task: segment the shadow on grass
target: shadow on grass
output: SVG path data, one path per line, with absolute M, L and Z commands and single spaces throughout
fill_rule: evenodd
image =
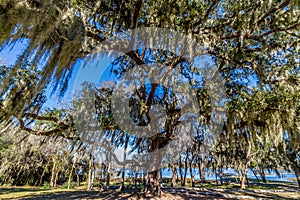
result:
M 185 187 L 181 187 L 179 186 L 175 188 L 169 187 L 164 187 L 162 197 L 164 199 L 242 199 L 240 198 L 249 199 L 256 199 L 260 198 L 265 199 L 298 199 L 292 195 L 295 194 L 299 198 L 300 195 L 296 185 L 288 183 L 279 182 L 257 183 L 252 182 L 250 188 L 243 191 L 239 190 L 239 185 L 230 183 L 227 185 L 217 186 L 212 182 L 206 182 L 200 185 L 197 185 L 197 188 Z M 0 188 L 0 195 L 4 195 L 10 193 L 28 192 L 28 194 L 23 195 L 22 199 L 66 199 L 104 199 L 108 200 L 113 199 L 119 200 L 124 199 L 155 199 L 151 195 L 143 193 L 139 190 L 134 190 L 132 185 L 128 185 L 126 191 L 122 192 L 115 190 L 118 186 L 112 186 L 110 190 L 101 192 L 93 190 L 94 191 L 77 190 L 49 191 L 49 189 L 24 187 L 20 188 L 16 187 L 8 188 Z M 285 192 L 273 192 L 278 189 Z M 271 191 L 262 191 L 261 189 L 269 190 Z M 291 193 L 290 197 L 286 192 Z M 254 191 L 253 189 L 258 189 L 258 191 Z
M 49 190 L 51 189 L 36 188 L 32 188 L 28 187 L 30 188 L 22 187 L 23 188 L 19 187 L 21 188 L 15 187 L 12 187 L 8 188 L 0 188 L 0 195 L 2 195 L 10 193 L 25 192 L 36 192 Z
M 207 189 L 203 190 L 192 188 L 186 188 L 180 187 L 178 188 L 167 188 L 163 189 L 163 193 L 161 197 L 164 199 L 189 199 L 193 200 L 200 199 L 230 199 L 235 200 L 243 198 L 244 199 L 256 199 L 260 198 L 265 199 L 297 199 L 293 198 L 286 197 L 282 195 L 274 193 L 268 193 L 242 192 L 236 193 L 229 190 L 223 191 L 216 191 L 212 189 Z M 111 190 L 102 192 L 94 191 L 67 191 L 28 197 L 22 198 L 23 199 L 30 199 L 34 200 L 43 199 L 78 199 L 100 199 L 108 200 L 139 199 L 154 199 L 154 197 L 148 194 L 145 194 L 138 191 L 132 190 L 128 190 L 124 192 L 118 192 L 114 190 Z
M 63 192 L 59 192 L 48 194 L 35 196 L 25 197 L 21 199 L 32 200 L 42 200 L 47 199 L 45 200 L 56 199 L 63 199 L 67 200 L 72 199 L 127 199 L 132 197 L 136 197 L 137 193 L 135 192 L 125 192 L 127 193 L 119 192 L 115 192 L 114 190 L 110 190 L 110 191 L 101 192 L 97 191 L 75 191 L 69 192 L 67 191 Z

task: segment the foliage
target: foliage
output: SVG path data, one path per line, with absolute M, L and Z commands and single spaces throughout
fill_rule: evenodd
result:
M 276 168 L 278 164 L 287 168 L 292 167 L 297 176 L 300 187 L 299 142 L 299 120 L 299 29 L 300 23 L 299 2 L 294 0 L 268 1 L 235 1 L 231 0 L 197 1 L 149 1 L 133 0 L 129 1 L 59 0 L 42 1 L 38 0 L 2 0 L 0 4 L 0 42 L 1 48 L 16 44 L 17 41 L 25 40 L 28 44 L 24 52 L 21 52 L 14 65 L 0 67 L 0 122 L 1 126 L 0 154 L 1 166 L 0 181 L 18 184 L 36 184 L 36 177 L 29 176 L 35 170 L 40 171 L 45 169 L 44 160 L 51 166 L 55 163 L 48 156 L 54 158 L 60 166 L 68 165 L 72 156 L 68 155 L 67 148 L 78 145 L 90 152 L 93 147 L 83 142 L 94 139 L 98 128 L 97 119 L 104 131 L 100 133 L 97 143 L 106 148 L 109 140 L 118 147 L 131 148 L 133 152 L 145 145 L 150 152 L 153 138 L 144 140 L 133 136 L 117 127 L 111 116 L 110 99 L 112 88 L 101 88 L 97 90 L 90 85 L 86 85 L 82 94 L 92 96 L 96 93 L 96 110 L 89 104 L 84 104 L 85 99 L 80 97 L 73 104 L 73 110 L 51 110 L 47 113 L 41 109 L 45 100 L 45 89 L 51 81 L 55 82 L 53 89 L 59 89 L 62 95 L 67 88 L 74 65 L 81 58 L 95 58 L 96 53 L 102 57 L 112 52 L 106 51 L 115 40 L 122 39 L 124 47 L 130 47 L 133 41 L 129 29 L 149 27 L 157 27 L 171 29 L 183 33 L 196 40 L 203 49 L 196 49 L 197 56 L 208 55 L 224 81 L 227 95 L 226 115 L 227 119 L 214 150 L 203 156 L 201 149 L 203 145 L 201 131 L 195 132 L 195 142 L 189 147 L 199 154 L 195 160 L 210 160 L 207 166 L 214 168 L 230 167 L 245 172 L 249 166 L 264 168 Z M 195 81 L 190 75 L 198 75 L 192 60 L 178 59 L 177 55 L 161 50 L 140 49 L 135 51 L 127 52 L 116 60 L 112 71 L 120 77 L 137 65 L 159 63 L 167 63 L 171 65 L 173 61 L 179 61 L 173 66 L 192 82 L 196 83 L 196 91 L 202 119 L 200 129 L 204 130 L 212 119 L 210 103 L 203 83 L 198 76 Z M 157 103 L 166 104 L 164 99 L 147 102 L 144 97 L 131 102 L 135 122 L 140 125 L 147 124 L 151 105 Z M 27 136 L 23 139 L 17 132 L 7 128 L 12 125 L 20 127 L 26 134 L 48 136 L 52 142 L 44 149 L 29 140 Z M 175 126 L 180 118 L 170 111 L 177 106 L 169 104 L 168 123 L 165 127 L 168 136 L 166 144 L 172 140 Z M 86 116 L 90 123 L 85 123 L 86 110 L 95 112 L 95 116 Z M 14 135 L 13 139 L 2 135 L 3 131 Z M 18 145 L 22 145 L 22 151 L 18 151 Z M 50 145 L 55 147 L 54 151 L 49 150 Z M 62 161 L 64 156 L 68 157 L 67 162 Z M 136 95 L 144 92 L 142 88 Z M 172 46 L 181 46 L 178 42 Z M 77 127 L 73 121 L 78 121 Z M 175 162 L 180 160 L 171 158 Z M 26 160 L 28 154 L 32 155 Z M 255 159 L 257 163 L 250 162 Z M 61 141 L 54 145 L 57 140 Z

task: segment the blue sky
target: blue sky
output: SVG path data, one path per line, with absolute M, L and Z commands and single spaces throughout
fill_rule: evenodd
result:
M 79 58 L 74 67 L 71 79 L 69 81 L 69 86 L 64 96 L 59 98 L 55 93 L 51 96 L 51 87 L 53 87 L 54 83 L 51 83 L 46 91 L 47 101 L 45 104 L 45 107 L 51 107 L 49 108 L 58 107 L 63 107 L 62 102 L 66 102 L 72 100 L 72 93 L 76 90 L 80 90 L 82 82 L 86 82 L 93 83 L 97 85 L 98 84 L 106 69 L 110 64 L 112 58 L 96 55 L 92 58 L 88 58 L 80 59 Z M 2 46 L 2 49 L 0 51 L 0 65 L 5 65 L 7 66 L 14 65 L 17 60 L 18 56 L 21 55 L 28 45 L 28 40 L 24 39 L 16 42 L 12 45 L 8 45 Z

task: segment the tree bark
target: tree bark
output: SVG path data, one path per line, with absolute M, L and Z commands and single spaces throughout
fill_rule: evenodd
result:
M 146 189 L 146 186 L 147 182 L 145 176 L 146 176 L 145 173 L 146 173 L 143 169 L 143 175 L 142 173 L 143 177 L 142 180 L 143 178 L 143 188 L 144 186 L 143 191 L 147 190 Z
M 247 177 L 247 173 L 248 169 L 247 165 L 245 165 L 242 173 L 241 182 L 241 189 L 246 189 L 246 185 L 245 184 Z
M 247 144 L 247 149 L 245 157 L 245 160 L 243 165 L 243 169 L 241 181 L 241 189 L 245 189 L 246 188 L 245 183 L 245 182 L 247 179 L 247 175 L 248 167 L 250 160 L 251 154 L 250 156 L 251 152 L 251 142 L 248 138 L 247 142 L 248 146 Z M 246 135 L 245 138 L 247 138 Z
M 78 173 L 76 166 L 75 168 L 74 171 L 75 169 L 76 179 L 76 185 L 79 186 L 80 186 L 80 177 Z
M 171 185 L 172 187 L 176 187 L 177 183 L 176 184 L 177 174 L 176 168 L 174 165 L 172 168 L 172 181 Z
M 122 174 L 122 180 L 121 191 L 124 191 L 125 189 L 125 165 L 123 165 Z M 126 158 L 127 152 L 128 138 L 125 143 L 124 153 L 123 155 L 123 159 L 125 162 Z
M 56 184 L 58 172 L 58 166 L 57 161 L 55 157 L 53 157 L 52 160 L 53 160 L 53 164 L 51 172 L 50 186 L 52 187 L 56 187 Z
M 214 169 L 215 175 L 216 186 L 218 187 L 219 184 L 218 181 L 217 169 L 216 168 Z
M 161 192 L 160 189 L 159 181 L 160 177 L 160 170 L 154 170 L 156 171 L 149 172 L 148 175 L 147 185 L 148 189 L 146 190 L 150 191 L 151 194 L 160 195 Z
M 110 162 L 108 162 L 106 170 L 106 190 L 108 190 L 110 185 Z
M 70 189 L 72 180 L 73 178 L 73 163 L 70 168 L 69 176 L 68 181 L 68 189 Z
M 260 167 L 259 167 L 258 171 L 263 183 L 266 183 L 265 173 L 264 172 L 264 168 Z
M 88 181 L 87 190 L 91 190 L 93 186 L 93 177 L 92 179 L 93 173 L 93 158 L 91 153 L 90 152 L 89 158 L 89 162 L 88 177 Z
M 70 189 L 71 183 L 73 179 L 73 170 L 75 169 L 76 161 L 77 163 L 77 159 L 75 156 L 72 164 L 70 168 L 70 170 L 68 182 L 68 189 Z
M 204 166 L 205 168 L 204 161 L 201 159 L 199 159 L 198 163 L 199 173 L 199 177 L 202 182 L 206 181 L 205 180 L 205 173 Z
M 43 184 L 43 179 L 45 175 L 46 171 L 48 167 L 48 163 L 43 170 L 42 174 L 40 178 L 39 185 L 42 186 Z
M 299 189 L 300 187 L 300 166 L 298 165 L 297 158 L 297 154 L 294 152 L 290 153 L 287 153 L 286 155 L 289 160 L 291 164 L 292 170 L 294 171 L 298 184 Z
M 253 172 L 253 173 L 256 178 L 257 182 L 260 183 L 260 182 L 257 176 L 256 171 L 252 168 L 249 169 Z
M 56 188 L 57 184 L 58 176 L 59 172 L 58 169 L 55 175 L 54 186 L 52 187 Z
M 182 168 L 183 168 L 181 158 L 182 160 L 181 155 L 179 155 L 179 167 L 180 181 L 181 185 L 183 181 Z
M 298 184 L 299 189 L 300 187 L 300 172 L 299 167 L 296 169 L 294 169 L 294 171 Z
M 181 184 L 183 186 L 185 186 L 187 172 L 188 166 L 188 152 L 187 150 L 186 154 L 187 152 L 184 165 L 184 175 L 183 180 Z
M 191 179 L 192 187 L 195 187 L 195 184 L 193 172 L 192 161 L 190 161 L 190 167 L 189 165 L 190 171 L 190 175 Z
M 135 172 L 134 183 L 134 189 L 137 190 L 137 177 L 138 179 L 137 175 L 138 176 L 137 172 Z
M 219 173 L 220 183 L 222 186 L 223 184 L 223 176 L 222 167 L 221 167 L 217 170 L 219 171 L 218 175 Z

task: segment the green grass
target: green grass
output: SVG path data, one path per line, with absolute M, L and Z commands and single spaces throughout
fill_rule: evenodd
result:
M 84 184 L 80 187 L 69 189 L 67 189 L 62 187 L 54 188 L 50 188 L 48 189 L 42 186 L 43 187 L 33 186 L 4 186 L 0 187 L 0 199 L 15 199 L 27 197 L 43 195 L 47 194 L 60 193 L 70 192 L 77 191 L 84 191 L 86 190 L 86 186 Z
M 75 192 L 80 195 L 81 192 L 86 192 L 86 183 L 82 183 L 80 187 L 77 187 L 73 189 L 65 189 L 66 186 L 62 186 L 58 188 L 54 189 L 48 189 L 44 187 L 24 186 L 11 186 L 7 185 L 0 188 L 0 199 L 17 199 L 27 197 L 38 196 L 43 195 L 65 193 L 71 192 Z M 271 181 L 264 183 L 258 183 L 253 180 L 249 179 L 251 187 L 246 188 L 245 194 L 250 190 L 280 190 L 284 189 L 297 188 L 295 184 L 285 182 Z M 202 183 L 200 181 L 196 181 L 195 188 L 203 188 L 212 189 L 216 188 L 221 189 L 232 189 L 232 192 L 235 193 L 240 190 L 240 186 L 238 183 L 230 182 L 226 182 L 222 185 L 216 185 L 214 181 L 209 181 Z M 289 197 L 288 195 L 300 197 L 300 193 L 296 193 L 290 192 L 292 193 L 283 192 L 283 195 L 276 191 L 276 195 L 281 195 Z M 130 190 L 134 188 L 134 182 L 130 181 L 125 181 L 125 187 Z M 115 182 L 111 181 L 110 185 L 121 185 L 121 183 L 116 181 Z M 171 182 L 164 180 L 164 186 L 170 186 Z M 187 179 L 186 186 L 190 187 L 192 186 L 190 180 Z M 257 192 L 252 192 L 248 195 L 264 195 Z M 138 190 L 142 188 L 142 184 L 137 182 Z M 94 191 L 97 191 L 97 182 L 94 185 Z M 181 188 L 180 181 L 179 180 L 176 185 Z

